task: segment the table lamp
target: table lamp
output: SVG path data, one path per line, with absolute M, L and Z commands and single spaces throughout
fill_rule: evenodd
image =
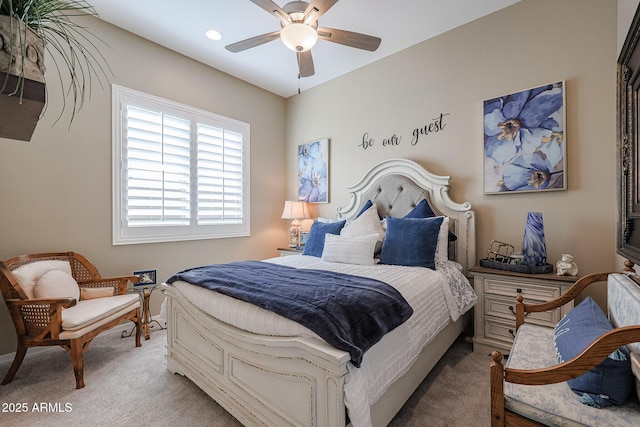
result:
M 283 212 L 281 218 L 284 219 L 292 219 L 290 230 L 290 240 L 289 247 L 296 247 L 300 245 L 300 223 L 299 219 L 306 219 L 311 218 L 307 205 L 307 202 L 299 201 L 285 201 Z

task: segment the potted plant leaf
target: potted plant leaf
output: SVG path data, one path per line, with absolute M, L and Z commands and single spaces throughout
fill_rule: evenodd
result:
M 90 93 L 92 81 L 96 80 L 101 84 L 108 79 L 109 67 L 96 45 L 100 40 L 85 27 L 79 24 L 79 17 L 98 16 L 93 7 L 84 0 L 0 0 L 0 137 L 23 140 L 30 140 L 37 122 L 46 108 L 47 96 L 45 77 L 45 49 L 58 73 L 63 95 L 61 117 L 67 105 L 67 97 L 71 99 L 71 122 Z

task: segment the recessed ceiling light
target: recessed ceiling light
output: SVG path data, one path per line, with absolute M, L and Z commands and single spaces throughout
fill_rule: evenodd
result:
M 222 36 L 218 31 L 211 29 L 206 32 L 206 35 L 209 39 L 214 40 L 219 40 L 223 37 Z

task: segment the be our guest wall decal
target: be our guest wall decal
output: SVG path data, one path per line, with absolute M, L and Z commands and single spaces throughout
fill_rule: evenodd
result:
M 451 113 L 441 113 L 429 122 L 413 129 L 410 144 L 411 146 L 415 146 L 424 141 L 427 137 L 433 133 L 444 131 L 446 124 L 446 119 Z M 376 140 L 375 136 L 370 135 L 368 132 L 363 132 L 361 143 L 357 145 L 365 150 L 377 147 L 396 147 L 402 145 L 403 141 L 403 136 L 395 133 L 390 136 L 386 137 L 381 140 Z

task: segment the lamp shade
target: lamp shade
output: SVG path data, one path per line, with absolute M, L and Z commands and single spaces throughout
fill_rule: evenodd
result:
M 283 212 L 281 218 L 284 219 L 304 219 L 311 218 L 306 202 L 298 201 L 285 201 Z
M 312 48 L 316 43 L 318 39 L 318 35 L 315 29 L 304 23 L 292 23 L 282 28 L 280 35 L 281 39 L 286 46 L 295 52 L 303 52 Z

